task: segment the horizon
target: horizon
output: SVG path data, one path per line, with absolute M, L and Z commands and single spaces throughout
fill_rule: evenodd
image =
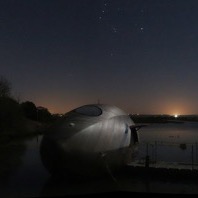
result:
M 190 114 L 177 114 L 161 113 L 135 113 L 127 111 L 124 111 L 130 115 L 139 116 L 171 116 L 176 118 L 176 119 L 183 116 L 198 116 L 198 113 Z M 50 111 L 50 109 L 44 106 L 38 105 L 38 106 L 36 105 L 37 108 L 41 106 L 42 107 L 47 108 L 50 113 L 53 114 L 58 114 L 63 115 L 79 107 L 80 107 L 80 106 L 75 107 L 65 112 L 54 112 Z M 87 103 L 83 105 L 96 105 L 98 104 L 96 103 L 91 103 L 89 104 Z M 31 102 L 35 103 L 32 101 L 31 101 Z M 119 108 L 118 105 L 117 107 Z M 82 104 L 81 107 L 82 105 L 83 106 Z

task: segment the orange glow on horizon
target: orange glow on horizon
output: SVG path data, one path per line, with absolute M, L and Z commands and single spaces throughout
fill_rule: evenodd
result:
M 131 113 L 148 114 L 156 114 L 177 115 L 185 115 L 196 114 L 195 110 L 191 104 L 192 103 L 188 103 L 185 101 L 164 101 L 160 100 L 162 101 L 156 101 L 156 103 L 150 103 L 146 104 L 146 103 L 141 104 L 131 103 L 124 103 L 114 104 L 114 102 L 107 102 L 109 103 L 103 102 L 106 104 L 110 104 L 117 106 L 122 109 L 127 113 Z M 31 100 L 34 101 L 34 102 L 36 106 L 42 106 L 48 109 L 49 112 L 53 114 L 64 114 L 70 111 L 75 108 L 76 108 L 85 104 L 94 103 L 88 101 L 87 99 L 82 99 L 78 101 L 65 102 L 65 98 L 51 97 L 44 96 L 42 95 L 38 100 L 38 97 Z
M 41 106 L 46 107 L 49 111 L 50 113 L 55 114 L 57 113 L 64 114 L 75 108 L 79 107 L 80 106 L 84 104 L 67 104 L 61 105 L 63 104 L 56 105 L 48 104 L 44 104 L 42 105 L 38 105 Z M 185 115 L 194 114 L 187 109 L 183 108 L 178 108 L 176 111 L 175 109 L 170 107 L 169 109 L 163 109 L 165 110 L 158 109 L 157 108 L 155 112 L 150 112 L 150 111 L 142 113 L 139 114 L 143 114 L 159 114 L 163 114 L 172 115 L 176 117 L 178 117 L 180 115 Z M 126 108 L 126 112 L 133 113 L 135 112 L 133 112 L 127 111 L 127 109 Z M 140 110 L 139 112 L 141 112 Z
M 178 100 L 172 100 L 168 101 L 161 101 L 160 105 L 155 109 L 158 110 L 160 112 L 164 113 L 162 114 L 175 115 L 185 115 L 196 114 L 196 112 L 192 112 L 195 110 L 188 101 Z
M 67 105 L 69 106 L 65 105 L 63 106 L 61 105 L 57 106 L 53 105 L 45 105 L 48 106 L 47 108 L 50 113 L 55 114 L 64 114 L 73 109 L 74 108 L 76 108 L 71 106 Z

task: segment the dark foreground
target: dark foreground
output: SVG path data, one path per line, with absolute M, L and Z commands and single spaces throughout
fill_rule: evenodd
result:
M 89 197 L 94 197 L 115 196 L 126 197 L 130 196 L 135 197 L 149 196 L 156 197 L 170 197 L 168 196 L 177 197 L 197 197 L 197 193 L 195 193 L 193 188 L 197 188 L 198 184 L 198 170 L 175 170 L 171 169 L 136 167 L 128 166 L 116 173 L 115 173 L 113 178 L 110 176 L 105 178 L 103 177 L 96 178 L 92 180 L 71 180 L 56 178 L 51 178 L 43 189 L 41 197 L 80 197 L 84 196 Z M 181 184 L 187 186 L 192 186 L 192 191 L 187 193 L 186 194 L 185 189 L 178 192 L 178 186 Z M 68 188 L 67 192 L 66 194 L 63 187 Z M 157 185 L 160 181 L 163 185 Z

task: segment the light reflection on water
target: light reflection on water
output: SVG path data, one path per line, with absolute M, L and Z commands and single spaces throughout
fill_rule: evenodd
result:
M 24 140 L 20 140 L 27 146 L 22 156 L 18 157 L 22 158 L 22 162 L 15 172 L 10 176 L 9 181 L 6 186 L 0 190 L 0 196 L 2 192 L 3 197 L 17 197 L 26 196 L 39 195 L 40 192 L 46 180 L 49 176 L 48 172 L 46 171 L 41 162 L 39 152 L 39 147 L 41 139 L 41 135 L 40 138 L 38 135 L 38 137 L 30 139 Z
M 117 182 L 112 181 L 110 178 L 106 179 L 102 179 L 80 183 L 76 183 L 74 184 L 69 181 L 56 181 L 52 179 L 42 164 L 39 151 L 42 135 L 25 141 L 26 146 L 26 150 L 20 154 L 21 163 L 17 165 L 18 167 L 13 170 L 12 174 L 7 177 L 7 181 L 4 185 L 0 184 L 0 197 L 29 197 L 50 196 L 74 194 L 79 194 L 97 192 L 105 192 L 117 190 L 137 192 L 178 193 L 190 194 L 198 193 L 197 186 L 198 182 L 180 181 L 175 182 L 159 180 L 145 180 L 134 178 L 129 175 L 117 178 Z M 198 123 L 187 123 L 183 124 L 152 124 L 144 128 L 140 129 L 139 134 L 140 142 L 138 159 L 145 157 L 147 143 L 149 143 L 149 154 L 155 159 L 155 152 L 153 149 L 156 141 L 158 146 L 157 155 L 157 160 L 172 161 L 183 161 L 188 162 L 191 158 L 191 145 L 198 142 Z M 182 150 L 179 146 L 182 143 L 187 143 L 187 148 Z M 174 146 L 159 145 L 164 142 L 167 142 L 175 144 Z M 193 155 L 197 155 L 195 151 Z

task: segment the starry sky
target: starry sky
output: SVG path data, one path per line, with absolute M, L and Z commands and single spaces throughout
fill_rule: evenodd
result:
M 38 106 L 44 106 L 52 113 L 65 113 L 81 105 L 100 102 L 101 103 L 116 105 L 128 113 L 155 114 L 198 114 L 198 0 L 192 0 L 0 0 L 0 75 L 8 79 L 12 85 L 13 95 L 21 101 L 32 101 Z

